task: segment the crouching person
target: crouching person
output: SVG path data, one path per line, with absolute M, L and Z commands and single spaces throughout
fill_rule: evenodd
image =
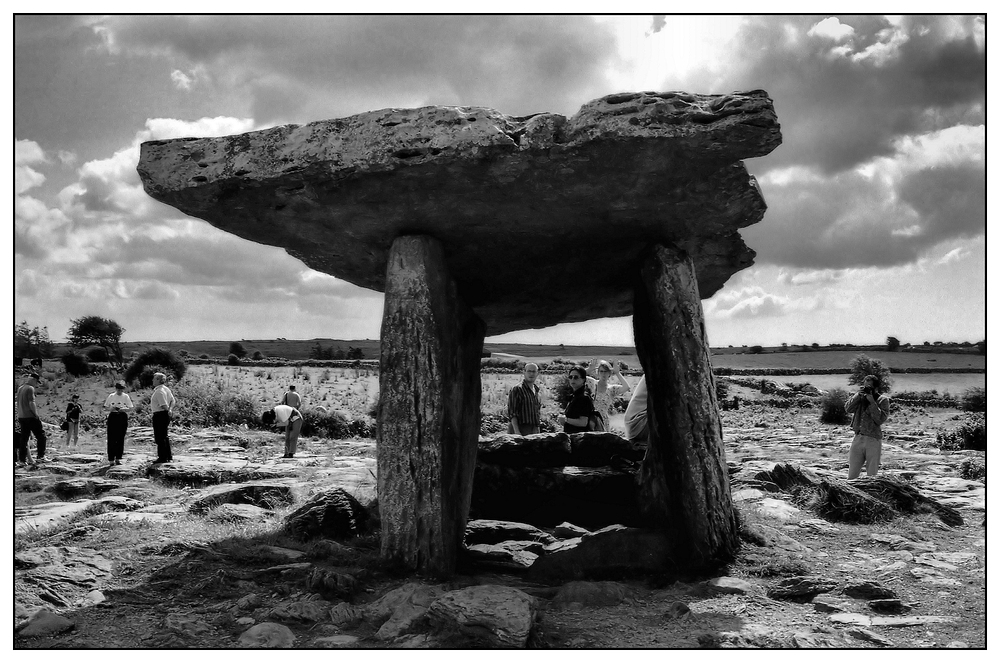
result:
M 262 416 L 262 424 L 285 428 L 285 445 L 283 458 L 293 458 L 295 453 L 298 439 L 303 423 L 303 416 L 296 408 L 282 404 L 264 412 Z

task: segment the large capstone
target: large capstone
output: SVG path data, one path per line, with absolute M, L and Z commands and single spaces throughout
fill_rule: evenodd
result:
M 700 298 L 712 296 L 732 274 L 752 264 L 754 254 L 739 237 L 738 229 L 760 221 L 766 208 L 758 187 L 740 160 L 767 154 L 782 141 L 771 99 L 762 90 L 724 95 L 699 95 L 677 92 L 616 94 L 592 101 L 571 118 L 547 113 L 517 118 L 479 107 L 434 107 L 378 110 L 345 118 L 285 126 L 228 137 L 153 141 L 142 144 L 138 170 L 147 194 L 228 232 L 260 243 L 282 247 L 309 266 L 366 288 L 384 292 L 390 246 L 401 235 L 424 235 L 438 240 L 461 298 L 486 322 L 489 334 L 632 313 L 634 267 L 644 246 L 669 243 L 685 251 L 694 261 Z

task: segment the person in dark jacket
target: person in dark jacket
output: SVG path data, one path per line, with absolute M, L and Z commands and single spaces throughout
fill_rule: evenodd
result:
M 568 376 L 569 384 L 573 391 L 572 396 L 563 414 L 559 416 L 557 420 L 562 423 L 564 432 L 570 433 L 587 431 L 590 417 L 594 415 L 596 411 L 586 380 L 587 376 L 586 371 L 583 367 L 573 367 L 569 372 Z

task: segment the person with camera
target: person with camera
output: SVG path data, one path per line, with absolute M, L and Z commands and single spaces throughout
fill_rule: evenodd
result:
M 845 410 L 853 416 L 851 426 L 855 433 L 849 454 L 849 466 L 848 479 L 856 479 L 864 466 L 868 477 L 875 477 L 880 465 L 882 442 L 882 433 L 881 426 L 889 415 L 889 398 L 882 393 L 882 382 L 877 375 L 867 375 L 863 381 L 862 388 L 848 399 Z

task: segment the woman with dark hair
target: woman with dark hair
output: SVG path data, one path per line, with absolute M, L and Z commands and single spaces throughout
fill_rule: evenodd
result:
M 573 391 L 572 396 L 563 414 L 556 419 L 564 425 L 564 432 L 571 433 L 587 431 L 590 417 L 596 412 L 592 398 L 586 381 L 587 375 L 586 370 L 582 367 L 575 367 L 569 370 L 568 376 L 569 384 Z
M 846 404 L 845 410 L 852 415 L 852 429 L 856 433 L 849 452 L 848 479 L 858 478 L 863 466 L 868 477 L 876 477 L 880 464 L 882 445 L 882 433 L 881 426 L 889 415 L 889 398 L 882 393 L 883 386 L 879 376 L 869 375 L 864 378 L 861 390 L 850 397 Z

